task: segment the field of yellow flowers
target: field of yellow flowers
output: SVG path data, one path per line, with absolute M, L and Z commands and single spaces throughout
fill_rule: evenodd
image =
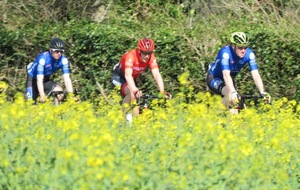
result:
M 35 106 L 23 100 L 23 95 L 17 94 L 14 102 L 5 102 L 5 93 L 0 93 L 0 189 L 133 189 L 279 189 L 300 189 L 300 107 L 297 102 L 284 99 L 274 100 L 272 105 L 263 105 L 254 108 L 250 107 L 236 115 L 229 114 L 220 104 L 220 99 L 207 93 L 200 93 L 195 96 L 195 100 L 188 104 L 183 101 L 184 95 L 180 94 L 168 101 L 165 108 L 157 107 L 147 111 L 135 118 L 131 124 L 127 123 L 120 110 L 117 97 L 109 97 L 117 103 L 113 106 L 100 97 L 97 106 L 93 105 L 86 101 L 78 103 L 69 101 L 59 106 L 54 106 L 49 102 Z

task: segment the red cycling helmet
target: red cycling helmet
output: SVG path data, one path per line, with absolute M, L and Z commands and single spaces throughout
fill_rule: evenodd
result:
M 139 50 L 143 52 L 150 53 L 152 53 L 154 51 L 155 47 L 154 41 L 152 39 L 148 38 L 143 38 L 139 40 L 137 45 Z

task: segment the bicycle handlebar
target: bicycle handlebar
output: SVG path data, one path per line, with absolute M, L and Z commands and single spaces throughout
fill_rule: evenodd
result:
M 151 101 L 155 99 L 161 99 L 166 100 L 168 99 L 164 96 L 154 95 L 147 94 L 143 94 L 140 98 L 137 98 L 137 105 L 141 107 L 145 107 L 143 108 L 148 107 L 146 108 L 151 107 Z
M 59 103 L 60 102 L 66 101 L 68 94 L 70 94 L 70 92 L 64 91 L 53 91 L 52 89 L 52 91 L 48 93 L 47 97 L 52 96 L 54 96 L 54 99 L 58 99 L 59 94 L 61 96 L 63 97 L 59 99 Z M 75 89 L 74 94 L 76 96 L 78 95 L 78 89 Z M 76 99 L 76 102 L 80 102 L 81 101 L 80 98 L 76 97 L 75 99 Z
M 54 96 L 59 95 L 67 95 L 71 92 L 63 91 L 54 91 L 52 90 L 48 95 L 48 96 L 51 95 L 56 95 Z M 79 93 L 78 89 L 75 89 L 73 93 L 75 94 L 73 95 L 78 95 L 78 91 Z
M 144 94 L 138 99 L 156 99 L 160 98 L 160 97 L 156 95 Z
M 64 94 L 64 95 L 69 93 L 70 92 L 62 91 L 52 91 L 51 94 L 53 95 L 57 95 Z
M 242 94 L 243 95 L 239 95 L 239 98 L 238 107 L 236 108 L 240 109 L 244 109 L 246 105 L 245 104 L 245 100 L 248 99 L 253 99 L 255 103 L 256 104 L 259 99 L 263 99 L 265 97 L 261 95 L 256 95 Z
M 259 95 L 245 95 L 247 94 L 243 95 L 244 94 L 240 95 L 239 94 L 240 98 L 247 99 L 256 99 L 265 98 L 263 96 Z

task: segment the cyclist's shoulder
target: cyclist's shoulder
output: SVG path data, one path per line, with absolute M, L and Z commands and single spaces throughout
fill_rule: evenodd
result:
M 254 51 L 250 48 L 247 48 L 247 50 L 245 54 L 245 57 L 251 60 L 256 58 Z
M 254 50 L 252 48 L 248 47 L 247 46 L 246 53 L 247 54 L 254 53 Z
M 231 54 L 232 52 L 232 47 L 228 45 L 221 47 L 219 51 L 219 54 L 227 53 Z
M 132 49 L 128 51 L 123 54 L 123 56 L 137 56 L 138 55 L 138 51 L 136 49 Z
M 125 62 L 129 61 L 130 59 L 130 62 L 135 63 L 138 59 L 138 54 L 136 50 L 134 49 L 129 51 L 128 51 L 122 55 L 122 57 L 120 61 L 120 62 L 122 65 L 126 63 Z
M 48 60 L 47 61 L 51 59 L 51 55 L 49 51 L 47 51 L 39 53 L 35 60 L 35 62 L 39 62 L 41 60 L 46 60 L 44 61 Z
M 222 52 L 226 51 L 230 52 L 232 49 L 233 48 L 229 45 L 224 45 L 226 46 L 221 47 L 219 51 L 224 51 Z
M 63 65 L 68 65 L 68 61 L 69 62 L 67 57 L 64 55 L 62 55 L 60 59 L 60 61 L 62 64 Z
M 254 55 L 254 52 L 252 48 L 248 47 L 246 51 L 246 54 L 250 54 L 253 53 Z
M 156 55 L 153 53 L 152 52 L 150 59 L 152 60 L 156 60 Z
M 231 58 L 233 51 L 232 53 L 232 49 L 231 46 L 224 46 L 219 50 L 218 54 L 218 57 L 221 58 L 225 58 L 229 59 L 230 56 Z
M 42 65 L 44 65 L 49 62 L 50 58 L 50 53 L 48 52 L 41 52 L 41 54 L 40 52 L 34 61 L 36 63 Z
M 38 53 L 38 56 L 37 54 L 36 59 L 40 59 L 45 58 L 50 55 L 49 51 L 46 51 Z
M 149 67 L 150 65 L 151 70 L 157 68 L 158 68 L 158 64 L 156 58 L 154 54 L 152 54 L 148 62 Z
M 133 49 L 131 50 L 130 50 L 126 52 L 122 55 L 122 60 L 129 59 L 134 59 L 138 57 L 138 53 L 137 50 Z

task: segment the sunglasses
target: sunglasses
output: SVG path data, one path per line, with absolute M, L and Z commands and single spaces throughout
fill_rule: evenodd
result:
M 50 49 L 56 53 L 63 53 L 65 51 L 61 49 Z
M 154 52 L 145 52 L 141 51 L 142 54 L 146 55 L 150 55 Z
M 247 49 L 248 47 L 247 46 L 243 47 L 236 46 L 238 47 L 236 48 L 240 50 Z

